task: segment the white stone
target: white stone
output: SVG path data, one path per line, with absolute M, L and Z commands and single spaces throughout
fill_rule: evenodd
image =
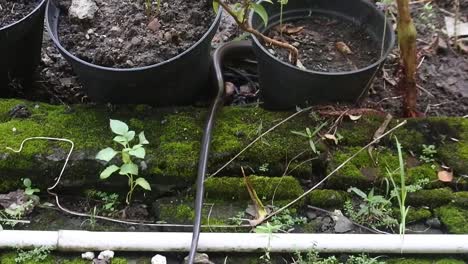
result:
M 92 0 L 72 0 L 72 3 L 68 11 L 69 11 L 69 17 L 74 18 L 82 20 L 87 19 L 91 20 L 93 19 L 96 12 L 97 12 L 98 8 L 97 4 Z
M 165 257 L 161 255 L 158 254 L 154 256 L 151 260 L 151 264 L 167 264 L 167 262 L 166 257 Z
M 114 252 L 109 250 L 107 250 L 100 252 L 100 253 L 98 257 L 98 259 L 103 260 L 109 260 L 113 258 L 114 256 Z
M 91 261 L 95 258 L 95 254 L 92 252 L 86 252 L 81 254 L 82 259 L 88 260 L 92 260 Z

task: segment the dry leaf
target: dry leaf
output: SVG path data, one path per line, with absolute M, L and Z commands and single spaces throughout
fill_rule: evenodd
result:
M 444 182 L 452 182 L 453 178 L 453 172 L 444 170 L 442 170 L 438 172 L 438 177 L 439 181 Z
M 326 139 L 334 141 L 335 144 L 338 145 L 338 140 L 335 135 L 331 134 L 325 134 L 324 136 Z
M 306 70 L 306 68 L 301 62 L 298 58 L 296 64 L 296 65 L 299 69 Z
M 338 50 L 339 51 L 344 55 L 348 55 L 353 54 L 353 53 L 349 47 L 343 42 L 339 41 L 341 42 L 337 42 L 335 45 Z
M 350 120 L 355 121 L 359 120 L 362 116 L 363 115 L 348 115 L 350 119 Z
M 250 197 L 252 201 L 256 212 L 256 216 L 254 220 L 249 220 L 249 224 L 254 227 L 260 224 L 261 224 L 268 214 L 263 204 L 257 195 L 255 190 L 249 179 L 245 174 L 244 170 L 241 166 L 241 169 L 244 179 L 245 184 L 249 193 Z
M 290 35 L 299 33 L 300 32 L 305 28 L 302 26 L 300 27 L 288 27 L 282 32 L 286 32 L 285 33 Z

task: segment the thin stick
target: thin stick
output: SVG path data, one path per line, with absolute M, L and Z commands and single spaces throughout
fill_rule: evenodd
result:
M 369 143 L 343 162 L 314 186 L 292 201 L 286 205 L 274 212 L 267 216 L 263 221 L 267 220 L 283 211 L 302 199 L 308 195 L 315 189 L 322 184 L 344 166 L 348 163 L 360 153 L 364 150 L 366 149 L 373 144 L 394 131 L 400 127 L 406 124 L 407 123 L 406 119 L 399 124 L 397 125 Z
M 313 107 L 309 107 L 302 109 L 291 115 L 285 119 L 270 128 L 255 139 L 226 163 L 215 172 L 206 178 L 208 179 L 215 176 L 230 164 L 248 149 L 258 141 L 266 135 L 278 127 L 300 114 L 311 109 Z

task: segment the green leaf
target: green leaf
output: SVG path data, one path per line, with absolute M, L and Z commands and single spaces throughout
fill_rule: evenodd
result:
M 215 13 L 217 14 L 219 9 L 219 4 L 218 0 L 214 0 L 213 3 L 213 8 Z
M 129 130 L 128 126 L 124 122 L 117 120 L 110 119 L 110 126 L 113 133 L 120 135 L 125 135 L 128 131 Z
M 301 136 L 306 137 L 308 137 L 308 135 L 302 132 L 295 131 L 291 131 L 291 133 Z
M 351 191 L 355 193 L 359 196 L 364 199 L 367 199 L 367 195 L 359 189 L 354 187 L 353 187 L 349 189 L 348 192 L 352 192 Z
M 128 164 L 126 163 L 131 163 L 131 159 L 129 153 L 128 154 L 129 149 L 128 151 L 123 151 L 122 154 L 122 159 L 123 163 Z
M 311 148 L 314 153 L 317 153 L 317 150 L 315 145 L 313 139 L 309 139 L 309 143 Z
M 29 178 L 25 178 L 24 180 L 23 178 L 23 183 L 25 187 L 31 187 L 32 183 L 30 179 Z
M 102 150 L 96 155 L 96 159 L 101 160 L 108 162 L 115 156 L 118 152 L 109 147 Z
M 129 151 L 129 154 L 133 156 L 138 158 L 143 159 L 145 158 L 145 150 L 144 148 L 140 146 L 139 148 L 133 149 Z
M 119 136 L 114 137 L 113 141 L 114 141 L 124 146 L 126 146 L 127 143 L 128 145 L 128 141 L 126 137 L 122 136 L 119 135 Z
M 110 165 L 112 166 L 108 166 L 105 170 L 101 172 L 100 177 L 100 179 L 105 179 L 112 175 L 112 174 L 120 169 L 119 167 L 115 165 Z
M 124 136 L 128 141 L 129 142 L 133 140 L 135 136 L 135 132 L 133 131 L 128 131 Z
M 34 190 L 30 188 L 26 188 L 28 189 L 25 189 L 24 193 L 27 195 L 33 195 L 34 194 Z
M 135 184 L 140 186 L 144 189 L 147 190 L 151 190 L 151 186 L 150 185 L 146 180 L 146 179 L 140 177 L 136 179 Z
M 262 5 L 255 3 L 251 3 L 251 5 L 255 13 L 256 13 L 260 16 L 264 23 L 266 28 L 268 22 L 268 15 L 265 9 Z
M 130 174 L 134 175 L 138 175 L 138 166 L 136 164 L 132 163 L 128 163 L 121 166 L 119 174 L 124 175 Z
M 138 136 L 139 136 L 139 144 L 146 145 L 144 144 L 149 144 L 149 142 L 146 138 L 144 132 L 140 132 Z

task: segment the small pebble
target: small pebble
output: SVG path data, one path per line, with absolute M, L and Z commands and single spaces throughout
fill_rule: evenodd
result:
M 107 250 L 100 252 L 100 254 L 98 255 L 98 259 L 103 260 L 108 260 L 113 258 L 114 256 L 114 252 L 109 250 Z
M 95 254 L 92 252 L 86 252 L 81 254 L 81 258 L 87 260 L 93 260 L 95 258 Z

